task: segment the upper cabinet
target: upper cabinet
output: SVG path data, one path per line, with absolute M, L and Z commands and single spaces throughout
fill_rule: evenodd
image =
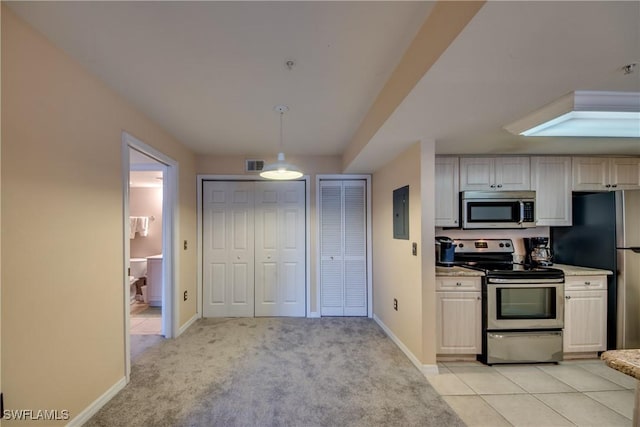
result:
M 640 158 L 634 158 L 578 157 L 572 158 L 573 168 L 573 191 L 602 191 L 636 189 L 640 189 Z
M 529 157 L 523 156 L 506 156 L 502 157 L 464 157 L 460 158 L 460 191 L 496 191 L 519 190 L 530 190 L 530 166 Z
M 435 227 L 459 227 L 459 159 L 456 157 L 435 157 L 435 192 L 436 196 L 435 211 Z
M 543 156 L 539 157 L 531 157 L 531 189 L 536 191 L 536 226 L 565 226 L 572 225 L 571 173 L 572 163 L 570 157 L 552 157 Z

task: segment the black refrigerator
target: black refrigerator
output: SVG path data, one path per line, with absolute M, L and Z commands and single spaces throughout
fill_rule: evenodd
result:
M 607 327 L 607 349 L 615 349 L 617 333 L 617 292 L 618 288 L 617 273 L 618 269 L 617 240 L 618 215 L 617 210 L 616 192 L 602 192 L 598 193 L 574 193 L 572 197 L 573 226 L 565 227 L 550 227 L 551 244 L 554 254 L 554 262 L 564 264 L 611 270 L 615 274 L 608 276 Z

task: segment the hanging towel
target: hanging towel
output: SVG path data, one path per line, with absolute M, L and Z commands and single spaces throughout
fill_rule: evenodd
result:
M 130 239 L 134 239 L 135 238 L 135 234 L 137 229 L 138 219 L 137 217 L 130 217 L 130 230 L 129 228 L 130 234 Z
M 148 236 L 149 226 L 149 217 L 138 217 L 136 226 L 136 230 L 142 238 Z

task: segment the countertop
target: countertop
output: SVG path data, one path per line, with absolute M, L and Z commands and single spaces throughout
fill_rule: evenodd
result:
M 614 369 L 624 373 L 637 379 L 640 379 L 640 349 L 629 349 L 627 350 L 612 350 L 604 352 L 601 357 L 608 366 Z
M 564 272 L 565 276 L 587 276 L 610 275 L 614 274 L 611 271 L 570 265 L 558 264 L 553 264 L 551 267 L 560 269 Z M 450 277 L 463 276 L 475 277 L 484 276 L 483 272 L 458 266 L 448 267 L 436 266 L 436 276 Z
M 566 276 L 590 276 L 607 275 L 611 275 L 614 273 L 612 271 L 585 267 L 569 265 L 559 264 L 554 264 L 550 267 L 559 269 L 563 271 Z
M 462 277 L 460 276 L 475 277 L 484 276 L 483 272 L 462 267 L 458 266 L 448 267 L 436 266 L 436 276 L 447 277 Z

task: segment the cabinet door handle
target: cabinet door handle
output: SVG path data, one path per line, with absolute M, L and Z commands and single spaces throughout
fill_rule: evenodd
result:
M 476 297 L 477 300 L 481 300 L 481 297 L 477 296 L 479 297 Z
M 495 188 L 496 186 L 497 185 L 494 184 L 490 185 L 490 188 Z
M 617 184 L 614 184 L 610 186 L 613 188 L 617 188 Z
M 590 281 L 585 281 L 584 284 L 588 286 L 592 284 L 591 283 Z
M 502 184 L 498 184 L 497 186 L 498 188 L 502 188 Z
M 605 186 L 606 188 L 610 188 L 612 186 L 610 184 L 606 184 Z
M 565 296 L 565 299 L 569 300 L 570 298 L 571 300 L 571 296 L 567 296 L 569 295 Z
M 462 286 L 462 283 L 460 282 L 456 282 L 456 286 Z

